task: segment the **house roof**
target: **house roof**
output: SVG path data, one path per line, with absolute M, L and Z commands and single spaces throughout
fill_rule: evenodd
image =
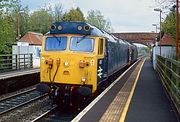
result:
M 28 32 L 18 41 L 21 42 L 26 42 L 32 45 L 42 45 L 42 40 L 43 34 L 39 33 L 32 32 Z
M 173 39 L 171 35 L 169 34 L 164 34 L 164 35 L 161 39 L 161 41 L 158 45 L 162 44 L 160 45 L 162 46 L 170 46 L 174 45 Z

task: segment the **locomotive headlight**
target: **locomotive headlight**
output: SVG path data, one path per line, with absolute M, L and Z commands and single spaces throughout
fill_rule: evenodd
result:
M 86 82 L 86 78 L 84 77 L 83 76 L 81 80 L 83 83 Z
M 85 31 L 89 31 L 90 30 L 90 26 L 86 25 L 85 24 L 84 29 Z
M 53 32 L 56 28 L 56 27 L 53 23 L 50 28 Z
M 67 60 L 64 64 L 65 67 L 68 67 L 69 66 L 69 62 Z

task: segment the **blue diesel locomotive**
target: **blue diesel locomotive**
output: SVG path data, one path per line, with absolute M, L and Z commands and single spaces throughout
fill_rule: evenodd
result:
M 52 97 L 60 100 L 58 101 L 64 102 L 71 101 L 74 97 L 78 95 L 83 96 L 89 96 L 94 95 L 97 90 L 105 83 L 107 82 L 106 79 L 116 72 L 135 61 L 137 58 L 137 49 L 135 45 L 131 44 L 124 40 L 117 38 L 110 34 L 96 27 L 91 25 L 84 22 L 57 22 L 52 24 L 48 33 L 44 36 L 42 45 L 40 73 L 41 83 L 37 88 L 41 90 L 45 89 L 44 91 L 51 93 Z

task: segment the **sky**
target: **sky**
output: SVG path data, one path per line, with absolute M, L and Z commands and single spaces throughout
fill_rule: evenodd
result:
M 49 5 L 53 6 L 56 4 L 62 4 L 63 6 L 64 11 L 67 11 L 73 7 L 79 7 L 82 11 L 84 13 L 85 17 L 87 16 L 87 12 L 91 10 L 100 10 L 102 14 L 105 18 L 106 19 L 110 20 L 112 28 L 113 28 L 113 32 L 151 32 L 156 30 L 154 25 L 153 27 L 152 24 L 159 24 L 159 12 L 153 11 L 155 10 L 152 9 L 157 8 L 155 1 L 156 0 L 21 0 L 21 3 L 24 7 L 27 6 L 29 7 L 30 11 L 34 11 L 39 9 L 45 6 L 49 6 Z

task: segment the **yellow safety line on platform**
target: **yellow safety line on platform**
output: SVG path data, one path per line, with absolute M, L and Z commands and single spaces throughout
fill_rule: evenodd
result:
M 127 112 L 131 101 L 132 97 L 133 96 L 136 85 L 139 78 L 140 73 L 142 69 L 144 63 L 146 59 L 144 59 L 142 64 L 141 65 L 140 69 L 136 78 L 135 83 L 134 83 L 131 91 L 127 101 L 124 108 L 121 116 L 119 122 L 124 122 L 126 117 Z

